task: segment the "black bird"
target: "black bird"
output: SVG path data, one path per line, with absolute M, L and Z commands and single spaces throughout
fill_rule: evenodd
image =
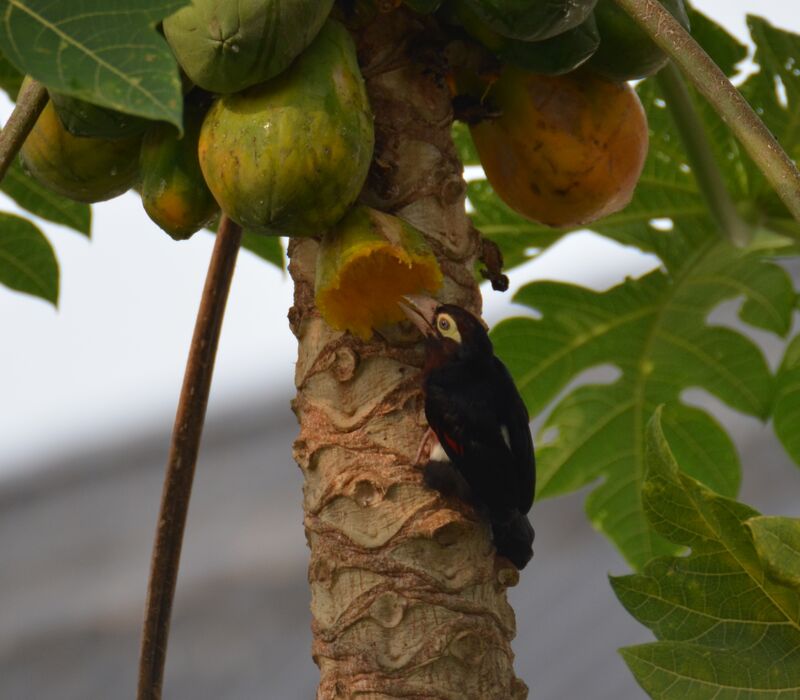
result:
M 404 313 L 426 336 L 426 356 L 423 373 L 426 418 L 439 443 L 430 452 L 430 460 L 425 468 L 425 484 L 447 495 L 455 495 L 471 503 L 489 519 L 497 552 L 507 558 L 521 570 L 533 556 L 532 546 L 534 531 L 526 516 L 532 505 L 535 487 L 535 461 L 527 409 L 505 365 L 494 354 L 493 347 L 483 324 L 472 314 L 459 306 L 444 304 L 425 296 L 406 296 L 401 303 Z

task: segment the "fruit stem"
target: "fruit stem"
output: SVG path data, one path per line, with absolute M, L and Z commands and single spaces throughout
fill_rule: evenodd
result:
M 614 0 L 672 59 L 694 86 L 707 100 L 732 131 L 795 218 L 800 222 L 800 172 L 771 133 L 744 98 L 702 48 L 669 12 L 656 0 Z
M 185 525 L 201 435 L 206 411 L 214 364 L 226 302 L 242 237 L 241 227 L 222 215 L 201 299 L 188 358 L 171 440 L 152 557 L 140 652 L 138 700 L 160 700 L 170 621 Z
M 703 123 L 696 111 L 689 91 L 680 72 L 671 61 L 657 75 L 658 83 L 677 128 L 686 151 L 687 159 L 700 189 L 707 202 L 711 213 L 720 231 L 736 247 L 746 247 L 751 240 L 752 231 L 749 225 L 742 219 L 724 182 L 720 169 L 709 144 Z
M 48 94 L 46 88 L 38 81 L 30 80 L 21 91 L 11 115 L 0 133 L 0 181 L 4 178 L 6 173 L 48 101 Z

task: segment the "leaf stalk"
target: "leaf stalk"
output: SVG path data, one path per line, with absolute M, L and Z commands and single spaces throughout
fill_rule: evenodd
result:
M 184 532 L 193 480 L 224 312 L 242 236 L 241 226 L 222 215 L 201 299 L 188 358 L 172 435 L 151 564 L 141 644 L 137 700 L 160 700 L 170 622 Z
M 707 100 L 732 131 L 795 218 L 800 222 L 800 173 L 794 163 L 741 94 L 730 82 L 721 70 L 695 40 L 657 0 L 614 0 L 651 38 L 658 46 L 668 54 L 692 84 Z
M 46 89 L 41 83 L 31 80 L 24 85 L 19 95 L 15 106 L 0 135 L 0 181 L 4 178 L 6 173 L 48 101 L 48 94 Z
M 688 162 L 720 232 L 736 247 L 747 247 L 752 237 L 752 231 L 749 225 L 742 219 L 724 182 L 720 169 L 709 144 L 706 131 L 702 121 L 696 111 L 689 91 L 679 70 L 671 61 L 657 74 L 657 80 L 685 148 Z

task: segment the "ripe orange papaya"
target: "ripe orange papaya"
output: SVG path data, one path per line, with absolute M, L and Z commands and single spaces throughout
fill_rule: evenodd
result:
M 198 160 L 198 142 L 201 125 L 209 105 L 190 98 L 186 102 L 184 110 L 184 136 L 180 138 L 174 126 L 161 122 L 153 125 L 146 133 L 143 139 L 140 158 L 142 202 L 149 217 L 175 240 L 186 239 L 209 223 L 219 213 L 219 208 L 204 180 Z
M 488 180 L 500 198 L 515 211 L 529 219 L 555 227 L 585 224 L 621 209 L 629 202 L 644 164 L 648 146 L 648 129 L 646 116 L 636 93 L 627 83 L 615 83 L 584 69 L 562 76 L 546 76 L 525 72 L 513 66 L 507 66 L 498 80 L 491 86 L 487 98 L 501 116 L 483 121 L 469 128 Z
M 33 177 L 50 190 L 74 200 L 91 203 L 110 199 L 128 190 L 134 183 L 138 174 L 138 160 L 141 138 L 109 139 L 78 137 L 72 135 L 63 126 L 51 102 L 48 102 L 21 148 L 20 153 L 23 166 Z
M 198 150 L 201 168 L 209 188 L 223 211 L 232 219 L 249 230 L 270 235 L 306 236 L 319 234 L 341 218 L 359 194 L 368 173 L 374 141 L 374 128 L 364 85 L 356 60 L 354 45 L 347 31 L 337 22 L 329 20 L 310 47 L 284 73 L 270 81 L 233 95 L 224 95 L 212 106 L 203 123 Z

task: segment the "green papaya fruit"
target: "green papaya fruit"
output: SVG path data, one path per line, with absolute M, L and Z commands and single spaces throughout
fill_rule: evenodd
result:
M 274 235 L 302 236 L 319 234 L 337 221 L 355 200 L 363 185 L 369 168 L 374 142 L 373 122 L 363 81 L 358 68 L 353 41 L 342 25 L 330 19 L 309 48 L 300 55 L 290 68 L 275 79 L 233 95 L 224 95 L 212 106 L 202 125 L 198 150 L 201 168 L 209 188 L 225 214 L 249 230 Z
M 599 46 L 600 38 L 592 13 L 582 23 L 556 36 L 539 41 L 525 41 L 507 38 L 489 28 L 468 6 L 462 3 L 451 7 L 446 12 L 446 19 L 458 24 L 505 63 L 512 63 L 532 72 L 549 75 L 557 75 L 570 72 L 588 60 Z
M 192 2 L 164 20 L 163 27 L 166 38 L 179 63 L 193 83 L 211 92 L 232 93 L 264 81 L 282 72 L 312 41 L 329 15 L 334 0 L 192 0 Z
M 514 64 L 529 71 L 546 75 L 558 75 L 570 72 L 590 59 L 600 45 L 600 37 L 593 14 L 589 16 L 583 23 L 561 34 L 541 41 L 531 42 L 510 39 L 497 53 L 502 61 Z
M 619 81 L 645 78 L 658 72 L 668 61 L 668 57 L 630 17 L 627 13 L 612 0 L 599 0 L 595 13 L 600 39 L 600 45 L 589 62 L 592 69 L 610 79 Z M 689 29 L 689 20 L 683 0 L 660 0 L 661 4 L 679 21 L 684 28 Z
M 65 129 L 74 136 L 113 139 L 125 138 L 141 135 L 152 122 L 146 119 L 93 104 L 77 98 L 49 90 L 50 99 L 57 114 Z
M 219 208 L 205 182 L 200 168 L 198 156 L 198 143 L 201 125 L 210 104 L 189 97 L 184 108 L 184 136 L 180 138 L 174 126 L 163 122 L 155 123 L 144 135 L 140 156 L 141 184 L 140 191 L 144 208 L 151 219 L 176 240 L 186 239 L 209 223 L 219 213 Z
M 429 14 L 436 11 L 442 3 L 442 0 L 405 0 L 405 4 L 413 10 L 421 14 Z
M 41 184 L 51 190 L 74 200 L 91 203 L 110 199 L 128 190 L 134 183 L 138 175 L 138 157 L 142 137 L 132 137 L 124 139 L 105 139 L 73 136 L 63 126 L 51 102 L 48 102 L 20 150 L 23 167 Z
M 485 23 L 488 28 L 506 37 L 528 41 L 539 41 L 561 34 L 585 21 L 592 11 L 598 0 L 460 0 L 466 5 Z

